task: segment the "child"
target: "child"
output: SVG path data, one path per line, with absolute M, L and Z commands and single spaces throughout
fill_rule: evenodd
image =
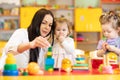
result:
M 104 15 L 101 15 L 100 20 L 101 26 L 102 24 L 102 28 L 103 36 L 106 38 L 104 40 L 100 40 L 98 44 L 97 49 L 98 50 L 97 53 L 98 56 L 104 56 L 102 55 L 108 51 L 111 51 L 117 53 L 115 54 L 120 54 L 120 39 L 119 35 L 120 29 L 120 16 L 115 13 L 116 12 L 110 11 L 110 12 Z
M 61 64 L 63 59 L 65 58 L 69 58 L 67 59 L 71 60 L 72 63 L 74 63 L 74 40 L 70 37 L 69 37 L 71 33 L 70 26 L 69 27 L 69 22 L 63 17 L 56 19 L 55 35 L 55 41 L 53 45 L 53 50 L 52 54 L 53 52 L 53 57 L 55 60 L 55 62 L 54 67 L 57 68 L 61 68 Z

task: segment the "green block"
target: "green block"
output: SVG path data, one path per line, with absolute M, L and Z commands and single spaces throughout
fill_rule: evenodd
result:
M 74 64 L 74 66 L 88 66 L 88 64 Z
M 45 65 L 45 70 L 47 71 L 52 68 L 53 68 L 53 65 Z
M 17 70 L 17 65 L 15 64 L 5 64 L 4 66 L 4 70 Z

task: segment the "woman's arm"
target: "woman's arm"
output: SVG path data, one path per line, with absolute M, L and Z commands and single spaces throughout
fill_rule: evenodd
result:
M 6 53 L 10 52 L 16 55 L 17 54 L 19 54 L 25 51 L 30 49 L 31 48 L 37 48 L 35 47 L 45 48 L 50 46 L 50 44 L 47 40 L 47 39 L 40 36 L 35 38 L 33 41 L 29 42 L 28 37 L 27 30 L 25 29 L 20 29 L 16 30 L 10 38 L 5 47 L 5 53 L 8 54 Z
M 27 35 L 27 30 L 25 29 L 19 29 L 15 31 L 10 38 L 5 46 L 4 50 L 6 55 L 9 51 L 10 52 L 14 54 L 15 55 L 20 53 L 17 51 L 18 46 L 22 43 L 24 42 L 28 42 Z
M 111 45 L 107 45 L 106 48 L 110 51 L 117 53 L 119 56 L 120 52 L 120 49 L 116 47 Z
M 30 49 L 30 42 L 25 42 L 27 43 L 22 43 L 18 46 L 17 50 L 20 54 L 21 53 L 29 49 Z
M 22 43 L 18 46 L 17 50 L 20 54 L 21 53 L 27 50 L 32 48 L 33 49 L 37 47 L 43 48 L 47 48 L 51 45 L 50 44 L 47 40 L 47 39 L 40 36 L 38 37 L 37 37 L 32 41 L 30 42 Z

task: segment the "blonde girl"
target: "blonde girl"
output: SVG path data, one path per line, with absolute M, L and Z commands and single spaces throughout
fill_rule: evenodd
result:
M 100 21 L 102 28 L 103 36 L 106 38 L 104 40 L 100 40 L 98 44 L 97 49 L 98 50 L 97 53 L 98 56 L 103 56 L 104 53 L 106 53 L 106 51 L 111 51 L 117 53 L 115 54 L 120 54 L 120 33 L 119 35 L 120 31 L 120 16 L 116 13 L 114 11 L 110 11 L 110 12 L 103 15 L 101 15 L 100 20 Z
M 55 41 L 53 47 L 53 57 L 55 60 L 55 62 L 54 67 L 57 68 L 61 68 L 61 63 L 64 58 L 69 58 L 67 59 L 71 60 L 72 63 L 74 63 L 74 42 L 73 38 L 69 37 L 71 33 L 71 28 L 70 27 L 72 26 L 69 25 L 69 21 L 63 17 L 59 18 L 56 19 L 55 36 Z

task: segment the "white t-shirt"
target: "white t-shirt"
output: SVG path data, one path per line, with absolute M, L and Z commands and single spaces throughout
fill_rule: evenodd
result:
M 19 54 L 17 55 L 15 55 L 16 61 L 16 65 L 17 63 L 18 68 L 26 68 L 29 62 L 29 50 L 24 51 L 23 53 L 19 53 L 17 52 L 17 48 L 19 44 L 29 42 L 28 38 L 28 34 L 27 29 L 19 29 L 15 31 L 7 43 L 4 49 L 3 55 L 7 54 L 9 50 L 13 50 L 15 52 Z M 47 54 L 47 49 L 45 49 L 41 48 L 39 54 L 38 63 L 40 66 L 41 67 L 45 66 L 44 65 L 44 56 L 46 52 Z M 5 57 L 4 55 L 3 57 Z
M 72 38 L 68 37 L 61 43 L 61 44 L 55 40 L 52 50 L 53 57 L 55 61 L 54 67 L 57 68 L 61 68 L 62 63 L 61 65 L 63 59 L 66 58 L 68 58 L 72 63 L 73 65 L 75 62 L 75 46 L 74 48 L 75 44 L 74 46 L 74 40 Z

